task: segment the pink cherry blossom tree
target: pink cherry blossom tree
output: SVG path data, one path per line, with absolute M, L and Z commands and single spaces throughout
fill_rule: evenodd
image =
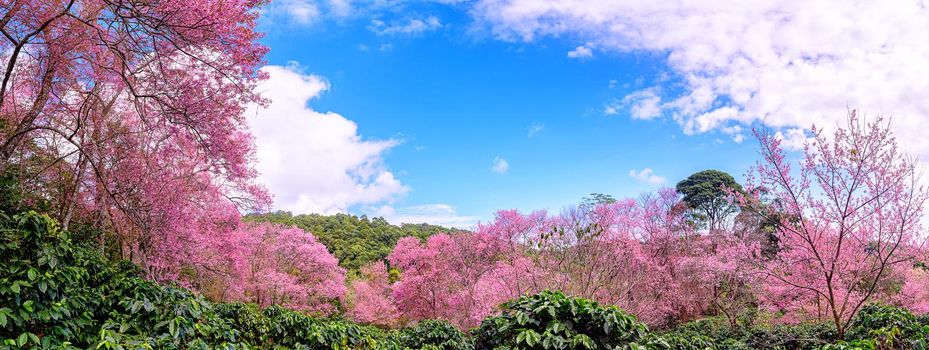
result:
M 357 322 L 386 326 L 398 326 L 400 314 L 391 293 L 388 270 L 384 262 L 379 261 L 361 268 L 361 279 L 354 281 L 350 284 L 348 296 L 349 309 L 346 314 Z
M 172 278 L 180 273 L 180 264 L 202 249 L 204 244 L 237 220 L 239 209 L 261 209 L 270 201 L 267 193 L 255 181 L 257 174 L 252 167 L 253 143 L 242 116 L 246 104 L 263 102 L 253 89 L 261 77 L 258 70 L 266 49 L 256 42 L 260 35 L 254 30 L 259 0 L 136 1 L 82 0 L 0 0 L 0 58 L 3 62 L 0 89 L 0 171 L 18 173 L 27 191 L 47 196 L 65 228 L 74 220 L 92 224 L 116 235 L 99 238 L 101 247 L 112 245 L 119 256 L 138 262 L 153 278 Z
M 650 323 L 661 324 L 700 315 L 709 299 L 702 290 L 705 281 L 697 281 L 685 269 L 686 255 L 696 250 L 685 243 L 696 234 L 684 217 L 685 211 L 677 194 L 671 188 L 637 200 L 629 199 L 572 209 L 554 217 L 543 211 L 522 214 L 514 210 L 499 211 L 492 222 L 479 224 L 475 232 L 432 236 L 424 243 L 412 237 L 401 240 L 389 258 L 392 265 L 401 271 L 400 280 L 392 286 L 392 295 L 401 314 L 411 320 L 430 318 L 446 319 L 463 328 L 474 326 L 483 318 L 495 312 L 495 306 L 511 298 L 548 289 L 561 290 L 568 294 L 595 299 L 601 302 L 618 305 Z
M 200 275 L 193 279 L 195 286 L 217 300 L 253 302 L 261 306 L 281 305 L 298 310 L 327 315 L 337 311 L 337 306 L 346 293 L 345 270 L 339 266 L 336 258 L 311 234 L 297 228 L 265 223 L 244 223 L 226 234 L 225 239 L 212 241 L 212 249 L 203 253 L 203 262 L 195 267 Z
M 501 241 L 490 235 L 479 233 L 434 234 L 422 245 L 417 238 L 409 237 L 401 239 L 388 259 L 392 265 L 401 271 L 401 278 L 393 285 L 392 294 L 403 317 L 411 320 L 430 319 L 444 319 L 464 329 L 475 326 L 499 304 L 511 297 L 497 288 L 500 284 L 486 281 L 496 267 L 502 248 Z
M 694 249 L 688 256 L 684 257 L 681 266 L 681 272 L 690 285 L 694 286 L 695 295 L 703 299 L 698 301 L 701 308 L 699 311 L 704 314 L 711 312 L 725 317 L 730 327 L 734 328 L 738 326 L 738 318 L 742 312 L 755 304 L 757 288 L 762 275 L 756 267 L 761 258 L 759 242 L 727 232 L 717 231 L 703 236 L 693 238 Z
M 900 287 L 899 292 L 889 297 L 888 302 L 908 309 L 915 313 L 922 314 L 929 314 L 929 268 L 924 264 L 917 264 L 913 267 L 906 264 L 898 264 L 898 271 Z
M 839 128 L 828 137 L 814 126 L 813 137 L 805 146 L 802 160 L 793 168 L 779 138 L 767 131 L 755 131 L 761 145 L 762 158 L 749 176 L 749 188 L 763 188 L 776 199 L 777 210 L 781 215 L 778 228 L 781 251 L 763 266 L 767 274 L 764 296 L 767 304 L 776 309 L 786 311 L 797 317 L 811 317 L 831 320 L 842 338 L 855 313 L 867 302 L 879 294 L 892 270 L 899 264 L 912 264 L 913 253 L 924 244 L 925 236 L 921 230 L 920 221 L 927 194 L 924 188 L 920 186 L 916 161 L 899 150 L 886 122 L 879 118 L 872 122 L 864 122 L 852 111 L 845 128 Z

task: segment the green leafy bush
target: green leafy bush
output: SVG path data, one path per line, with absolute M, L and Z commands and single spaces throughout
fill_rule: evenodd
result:
M 822 347 L 822 350 L 874 350 L 878 348 L 877 344 L 874 340 L 855 340 L 851 341 L 841 341 L 834 344 L 828 344 Z
M 848 332 L 848 339 L 859 340 L 863 343 L 867 342 L 873 344 L 875 349 L 929 349 L 929 324 L 904 309 L 890 306 L 876 304 L 866 306 L 856 315 Z
M 31 211 L 14 217 L 0 216 L 0 254 L 3 258 L 0 267 L 0 341 L 3 345 L 14 347 L 63 345 L 67 347 L 84 345 L 85 341 L 95 335 L 93 314 L 88 307 L 94 302 L 83 289 L 90 277 L 87 270 L 76 265 L 75 255 L 66 232 L 59 230 L 57 223 L 48 217 Z
M 0 216 L 0 256 L 4 257 L 0 269 L 0 306 L 0 342 L 7 347 L 30 348 L 156 348 L 161 349 L 235 347 L 236 330 L 214 315 L 209 302 L 185 289 L 162 286 L 138 277 L 136 268 L 130 264 L 109 265 L 92 250 L 75 246 L 66 232 L 60 230 L 56 221 L 46 216 L 31 211 L 11 217 Z
M 649 329 L 633 316 L 622 311 L 614 306 L 602 306 L 590 300 L 579 298 L 570 298 L 559 292 L 544 291 L 540 294 L 518 298 L 503 305 L 503 312 L 502 316 L 486 318 L 474 333 L 478 349 L 610 349 L 627 347 L 634 348 L 641 346 L 637 343 L 643 340 Z
M 837 333 L 834 326 L 824 323 L 812 323 L 810 324 L 786 325 L 780 325 L 761 327 L 755 327 L 748 330 L 743 342 L 751 349 L 786 349 L 807 350 L 818 349 L 824 345 L 832 342 L 837 338 Z
M 262 310 L 252 304 L 217 304 L 217 313 L 239 331 L 242 342 L 265 348 L 304 349 L 373 349 L 379 346 L 378 342 L 386 336 L 385 332 L 373 327 L 355 324 L 347 321 L 334 319 L 319 319 L 281 307 L 273 306 Z
M 688 338 L 707 337 L 714 343 L 717 349 L 737 350 L 748 349 L 771 350 L 807 350 L 818 349 L 835 341 L 837 334 L 833 326 L 823 323 L 817 323 L 794 325 L 758 325 L 736 328 L 729 327 L 726 322 L 715 318 L 709 318 L 686 323 L 674 329 L 670 334 L 681 334 Z
M 704 335 L 694 333 L 674 332 L 670 332 L 661 335 L 651 334 L 644 343 L 647 349 L 664 350 L 711 350 L 720 349 L 712 338 Z
M 470 350 L 474 349 L 474 345 L 471 339 L 464 333 L 447 321 L 435 320 L 424 320 L 412 327 L 394 331 L 392 337 L 398 345 L 404 348 L 415 349 L 446 350 Z

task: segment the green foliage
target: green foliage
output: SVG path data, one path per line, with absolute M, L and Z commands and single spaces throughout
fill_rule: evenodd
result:
M 394 331 L 392 337 L 402 348 L 417 349 L 442 350 L 474 350 L 474 344 L 470 338 L 447 321 L 435 320 L 424 320 L 412 327 Z
M 716 349 L 813 350 L 882 350 L 899 349 L 904 350 L 929 349 L 929 315 L 916 316 L 904 309 L 882 305 L 870 305 L 865 307 L 856 315 L 844 341 L 837 341 L 838 334 L 833 325 L 822 323 L 810 323 L 794 325 L 755 326 L 733 329 L 725 326 L 723 321 L 712 318 L 686 323 L 662 335 L 688 339 L 696 339 L 706 337 L 716 344 Z
M 46 347 L 51 344 L 64 345 L 89 337 L 93 330 L 93 316 L 86 307 L 93 302 L 82 289 L 82 284 L 90 278 L 87 270 L 76 265 L 75 256 L 67 234 L 59 230 L 57 223 L 49 217 L 32 212 L 11 217 L 0 216 L 0 254 L 3 258 L 0 276 L 0 344 L 15 347 L 32 347 L 40 344 Z
M 661 335 L 653 334 L 649 335 L 644 342 L 647 349 L 664 350 L 714 350 L 724 348 L 717 346 L 714 340 L 707 336 L 701 334 L 676 332 L 669 332 Z
M 835 341 L 837 333 L 832 325 L 824 323 L 817 323 L 794 325 L 760 325 L 731 328 L 725 320 L 718 318 L 708 318 L 682 324 L 666 334 L 692 339 L 704 337 L 714 343 L 717 349 L 737 350 L 750 349 L 775 350 L 813 350 Z
M 824 350 L 873 350 L 878 349 L 877 343 L 873 340 L 867 339 L 869 340 L 861 340 L 843 341 L 833 344 L 827 344 L 820 349 Z
M 599 193 L 592 193 L 589 195 L 584 197 L 581 202 L 581 206 L 588 207 L 593 207 L 604 204 L 611 204 L 617 202 L 616 198 L 612 195 Z
M 196 349 L 216 347 L 207 344 L 219 345 L 224 348 L 234 347 L 235 332 L 213 314 L 209 302 L 185 289 L 162 286 L 138 277 L 136 268 L 130 264 L 109 265 L 93 251 L 74 246 L 66 232 L 61 231 L 53 219 L 32 211 L 9 218 L 3 216 L 0 231 L 0 254 L 5 258 L 0 267 L 4 274 L 0 282 L 0 330 L 0 344 L 11 347 L 72 348 L 152 348 L 165 349 L 192 348 Z
M 385 333 L 377 328 L 355 324 L 344 320 L 316 318 L 278 306 L 273 306 L 262 310 L 251 304 L 233 303 L 235 304 L 219 304 L 216 311 L 223 319 L 228 320 L 234 328 L 240 330 L 240 341 L 262 348 L 285 349 L 372 349 L 378 347 L 380 339 L 385 337 Z
M 51 204 L 47 199 L 37 193 L 39 192 L 28 186 L 32 181 L 27 181 L 26 168 L 31 166 L 35 166 L 33 158 L 23 159 L 22 163 L 17 166 L 10 166 L 0 172 L 0 213 L 10 215 L 31 209 L 41 212 L 46 212 L 50 210 Z
M 876 349 L 929 349 L 929 322 L 925 322 L 925 318 L 918 318 L 907 310 L 895 307 L 875 304 L 866 306 L 856 315 L 848 332 L 848 339 L 861 340 L 861 344 L 868 343 L 874 345 Z M 844 343 L 843 346 L 850 346 Z
M 707 224 L 711 229 L 724 218 L 738 209 L 729 202 L 727 193 L 724 188 L 738 192 L 743 190 L 733 177 L 727 173 L 716 170 L 704 170 L 695 173 L 678 183 L 675 188 L 677 192 L 683 195 L 683 201 L 692 211 L 691 215 L 699 222 Z
M 778 325 L 767 327 L 759 327 L 748 329 L 744 342 L 750 349 L 795 349 L 800 350 L 813 349 L 817 349 L 835 340 L 837 336 L 837 332 L 833 325 L 825 323 L 812 323 L 810 324 L 786 325 Z
M 351 271 L 357 271 L 363 266 L 370 263 L 383 260 L 387 257 L 400 238 L 411 236 L 423 239 L 440 232 L 454 233 L 460 230 L 425 224 L 404 224 L 400 226 L 392 225 L 382 218 L 378 217 L 372 219 L 365 216 L 359 216 L 343 214 L 330 215 L 308 214 L 295 216 L 288 212 L 276 212 L 267 214 L 255 215 L 249 215 L 245 219 L 249 221 L 274 223 L 295 226 L 313 234 L 318 240 L 326 246 L 331 253 L 339 259 L 341 266 Z
M 238 331 L 232 328 L 228 322 L 217 316 L 211 303 L 185 289 L 173 287 L 163 287 L 153 282 L 139 278 L 134 271 L 124 269 L 122 273 L 116 272 L 114 279 L 100 288 L 99 292 L 104 301 L 103 316 L 98 338 L 98 346 L 108 348 L 118 348 L 122 347 L 139 348 L 173 349 L 235 348 L 248 347 L 237 342 Z
M 643 324 L 638 322 L 635 317 L 624 312 L 614 306 L 602 306 L 590 300 L 579 298 L 570 298 L 559 292 L 545 291 L 539 294 L 519 298 L 503 305 L 503 312 L 502 316 L 486 318 L 475 332 L 477 349 L 595 349 L 640 348 L 644 346 L 637 343 L 644 339 L 649 329 Z

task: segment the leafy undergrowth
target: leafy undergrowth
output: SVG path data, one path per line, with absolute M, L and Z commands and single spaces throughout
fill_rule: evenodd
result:
M 827 325 L 811 324 L 792 326 L 755 327 L 733 330 L 710 320 L 692 322 L 665 332 L 652 332 L 633 316 L 613 306 L 602 306 L 589 300 L 568 297 L 559 292 L 545 292 L 511 301 L 503 305 L 500 316 L 488 318 L 468 335 L 445 321 L 426 320 L 407 328 L 388 330 L 334 318 L 318 318 L 277 306 L 261 309 L 254 305 L 213 303 L 184 288 L 165 286 L 141 278 L 137 266 L 124 262 L 112 263 L 101 257 L 95 250 L 77 246 L 52 218 L 32 212 L 0 217 L 0 349 L 25 348 L 62 349 L 439 349 L 457 350 L 512 349 L 663 349 L 671 350 L 724 349 L 929 349 L 929 319 L 917 317 L 904 310 L 885 306 L 870 305 L 858 315 L 846 341 L 835 341 L 836 331 Z

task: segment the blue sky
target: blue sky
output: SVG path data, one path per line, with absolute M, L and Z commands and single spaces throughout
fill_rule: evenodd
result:
M 738 43 L 764 42 L 774 31 L 733 38 L 730 31 L 668 36 L 655 22 L 631 17 L 639 9 L 645 17 L 657 10 L 633 2 L 610 5 L 583 1 L 539 11 L 552 3 L 529 0 L 464 2 L 452 4 L 429 2 L 367 2 L 287 0 L 270 5 L 261 22 L 269 65 L 282 67 L 273 74 L 268 89 L 306 89 L 307 110 L 277 108 L 276 112 L 258 112 L 257 146 L 269 187 L 278 199 L 275 207 L 296 212 L 346 212 L 385 216 L 393 222 L 420 221 L 459 226 L 492 218 L 493 211 L 506 208 L 560 210 L 594 191 L 624 197 L 672 185 L 692 172 L 718 168 L 740 178 L 757 157 L 749 128 L 765 123 L 802 142 L 803 128 L 814 122 L 827 123 L 842 117 L 847 103 L 812 109 L 806 101 L 785 102 L 791 92 L 772 91 L 752 77 L 788 66 L 765 66 L 759 58 L 785 55 L 790 43 L 804 49 L 808 44 L 788 38 L 767 48 Z M 295 118 L 334 118 L 332 122 L 292 127 L 321 128 L 305 135 L 268 124 L 290 124 L 280 114 Z M 823 72 L 825 79 L 844 68 L 823 65 L 801 50 L 797 60 Z M 261 150 L 295 152 L 292 160 L 269 166 Z M 863 91 L 865 106 L 875 106 L 878 112 L 892 103 Z M 327 141 L 325 125 L 338 124 L 345 137 Z M 357 161 L 336 165 L 331 160 L 342 152 L 357 155 Z M 809 97 L 814 99 L 858 101 L 856 94 Z M 304 85 L 277 84 L 283 74 L 303 78 Z M 736 8 L 748 20 L 764 14 Z M 617 22 L 633 29 L 614 33 Z M 339 168 L 328 175 L 317 175 L 325 167 Z M 286 147 L 273 145 L 282 138 L 289 139 Z M 284 172 L 306 174 L 299 176 L 272 176 Z M 686 18 L 677 9 L 659 9 Z M 583 14 L 604 15 L 594 22 Z M 308 151 L 327 154 L 302 158 Z M 310 200 L 290 199 L 297 192 Z M 745 66 L 740 57 L 755 58 Z M 688 31 L 686 24 L 674 30 Z

